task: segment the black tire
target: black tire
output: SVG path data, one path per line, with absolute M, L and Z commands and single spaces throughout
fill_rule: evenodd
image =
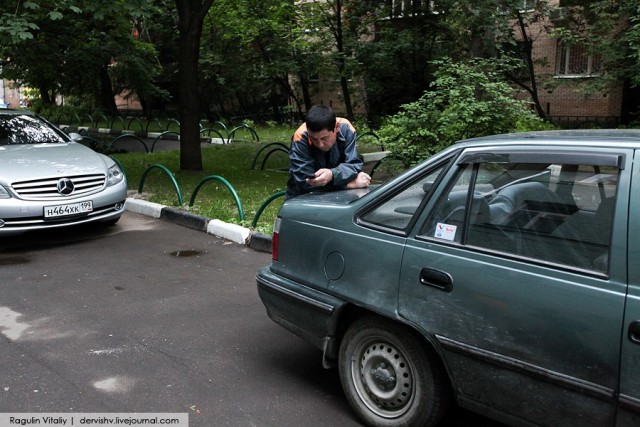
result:
M 377 318 L 370 317 L 360 319 L 349 328 L 341 343 L 339 354 L 339 372 L 343 389 L 352 408 L 367 425 L 380 427 L 419 426 L 435 426 L 440 420 L 448 405 L 449 395 L 443 370 L 433 354 L 426 349 L 406 327 Z

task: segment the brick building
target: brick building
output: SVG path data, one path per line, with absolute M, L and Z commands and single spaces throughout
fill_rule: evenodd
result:
M 604 90 L 592 92 L 586 90 L 603 70 L 600 65 L 602 59 L 597 55 L 590 55 L 584 46 L 576 45 L 566 45 L 562 42 L 549 36 L 548 31 L 564 12 L 562 0 L 551 0 L 547 3 L 552 8 L 550 17 L 542 22 L 530 26 L 529 32 L 535 34 L 532 54 L 539 87 L 538 96 L 543 110 L 550 120 L 561 126 L 570 127 L 582 127 L 594 124 L 609 126 L 616 126 L 622 122 L 628 121 L 628 117 L 639 105 L 636 99 L 637 93 L 625 86 L 624 82 L 615 82 Z M 531 5 L 532 0 L 523 0 L 523 6 Z
M 12 81 L 0 79 L 0 103 L 8 104 L 9 107 L 14 108 L 20 107 L 23 100 L 23 96 L 20 90 L 20 88 L 14 85 Z

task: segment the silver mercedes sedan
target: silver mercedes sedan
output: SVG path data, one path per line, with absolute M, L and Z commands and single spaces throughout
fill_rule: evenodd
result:
M 97 152 L 77 142 L 82 137 L 73 134 L 69 136 L 42 118 L 25 110 L 0 109 L 0 235 L 18 234 L 26 231 L 62 227 L 91 222 L 115 224 L 123 214 L 127 192 L 127 183 L 124 173 L 113 159 Z

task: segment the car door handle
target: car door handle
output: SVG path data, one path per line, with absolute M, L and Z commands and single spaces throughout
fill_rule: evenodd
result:
M 421 284 L 433 287 L 446 292 L 451 292 L 453 285 L 453 280 L 451 276 L 447 273 L 439 270 L 428 268 L 422 268 L 419 280 Z
M 640 321 L 633 321 L 629 326 L 628 332 L 628 336 L 629 340 L 637 344 L 640 344 Z

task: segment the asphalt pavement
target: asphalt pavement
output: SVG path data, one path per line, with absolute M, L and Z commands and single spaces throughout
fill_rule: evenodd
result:
M 323 370 L 319 352 L 269 320 L 256 292 L 255 271 L 270 260 L 269 254 L 168 222 L 128 212 L 114 228 L 81 227 L 71 235 L 59 231 L 2 239 L 0 255 L 0 412 L 72 413 L 131 412 L 189 413 L 190 426 L 360 425 L 343 397 L 336 372 Z
M 190 427 L 227 426 L 361 426 L 346 400 L 336 370 L 322 369 L 321 352 L 269 320 L 256 292 L 255 274 L 258 268 L 269 263 L 271 254 L 166 220 L 128 211 L 114 227 L 89 226 L 1 238 L 0 243 L 0 413 L 169 413 L 188 414 Z M 500 425 L 455 407 L 442 427 L 480 426 L 493 427 Z

